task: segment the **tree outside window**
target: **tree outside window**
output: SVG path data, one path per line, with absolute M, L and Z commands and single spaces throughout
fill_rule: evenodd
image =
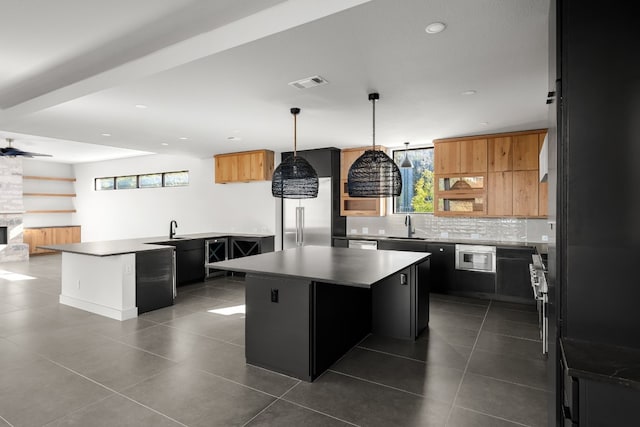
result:
M 412 168 L 400 168 L 403 185 L 402 193 L 398 197 L 394 198 L 394 213 L 433 213 L 434 193 L 433 154 L 433 148 L 419 148 L 406 150 L 406 154 L 412 164 Z M 400 165 L 404 159 L 405 155 L 405 150 L 397 150 L 393 152 L 393 157 L 396 164 Z

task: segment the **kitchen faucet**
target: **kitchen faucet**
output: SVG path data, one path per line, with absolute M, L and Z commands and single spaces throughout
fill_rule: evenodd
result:
M 177 222 L 175 220 L 171 220 L 170 225 L 170 231 L 169 235 L 170 239 L 173 239 L 176 233 L 174 228 L 178 228 Z
M 415 233 L 415 228 L 412 227 L 411 218 L 411 216 L 407 214 L 405 218 L 405 225 L 407 228 L 408 232 L 407 237 L 411 238 L 413 236 L 411 235 Z

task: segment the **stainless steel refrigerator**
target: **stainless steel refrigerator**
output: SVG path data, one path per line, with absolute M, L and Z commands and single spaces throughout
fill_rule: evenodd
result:
M 331 246 L 332 232 L 332 206 L 331 177 L 319 177 L 319 189 L 317 198 L 309 199 L 283 199 L 282 208 L 282 239 L 283 249 L 309 245 L 318 246 Z

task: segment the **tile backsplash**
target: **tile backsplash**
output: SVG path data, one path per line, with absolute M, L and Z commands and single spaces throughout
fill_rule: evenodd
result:
M 552 232 L 547 219 L 495 218 L 451 217 L 439 217 L 429 214 L 411 214 L 411 219 L 415 232 L 414 236 L 435 239 L 472 239 L 509 242 L 536 242 L 545 243 L 552 238 Z M 347 235 L 368 235 L 407 236 L 407 229 L 404 224 L 405 214 L 396 214 L 383 217 L 347 217 Z

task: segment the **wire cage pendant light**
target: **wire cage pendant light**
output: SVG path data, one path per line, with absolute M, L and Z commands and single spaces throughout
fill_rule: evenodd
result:
M 409 142 L 405 142 L 405 155 L 403 160 L 400 166 L 400 168 L 412 168 L 413 166 L 411 162 L 408 157 L 408 148 Z
M 291 108 L 290 112 L 293 116 L 294 120 L 294 147 L 293 156 L 286 157 L 275 170 L 272 177 L 272 194 L 274 197 L 295 199 L 316 198 L 318 194 L 319 181 L 316 171 L 306 159 L 297 156 L 297 124 L 296 117 L 300 112 L 300 108 Z
M 372 102 L 373 110 L 373 148 L 364 152 L 351 166 L 348 173 L 348 179 L 347 183 L 348 191 L 350 197 L 369 197 L 373 198 L 388 197 L 395 197 L 400 195 L 402 190 L 402 181 L 399 169 L 395 163 L 385 152 L 376 149 L 375 140 L 375 103 L 379 98 L 379 93 L 370 93 L 368 98 Z

